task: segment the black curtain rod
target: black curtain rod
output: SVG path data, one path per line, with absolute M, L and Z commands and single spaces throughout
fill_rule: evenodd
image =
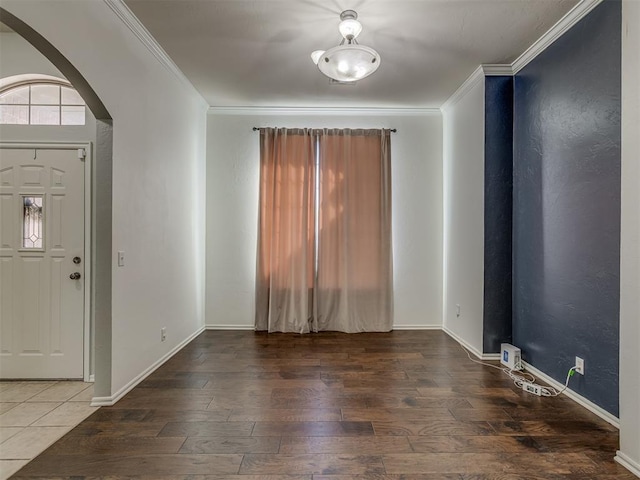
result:
M 260 130 L 260 127 L 253 127 L 252 131 L 256 131 Z M 390 132 L 395 133 L 397 132 L 397 129 L 393 128 L 395 129 L 390 129 Z

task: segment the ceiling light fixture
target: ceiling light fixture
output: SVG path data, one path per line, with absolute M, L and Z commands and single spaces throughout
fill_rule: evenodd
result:
M 380 55 L 373 49 L 363 45 L 359 45 L 356 39 L 362 30 L 362 26 L 357 19 L 357 13 L 353 10 L 345 10 L 340 15 L 339 30 L 343 38 L 339 45 L 326 51 L 318 50 L 311 53 L 311 58 L 323 74 L 339 82 L 354 82 L 370 75 L 377 70 L 380 64 Z

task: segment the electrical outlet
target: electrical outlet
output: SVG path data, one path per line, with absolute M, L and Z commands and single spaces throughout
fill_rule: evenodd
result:
M 575 372 L 584 375 L 585 370 L 584 363 L 584 359 L 581 358 L 576 356 L 575 361 L 575 367 L 576 365 Z
M 461 313 L 461 308 L 459 304 L 456 304 L 456 316 L 459 317 L 460 317 Z
M 166 339 L 166 327 L 162 327 L 164 328 L 161 328 L 161 340 L 163 343 Z
M 529 393 L 539 396 L 541 396 L 542 392 L 542 387 L 538 385 L 526 382 L 524 382 L 522 386 L 523 390 Z

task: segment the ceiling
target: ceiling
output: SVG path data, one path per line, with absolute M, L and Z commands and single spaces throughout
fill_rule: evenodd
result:
M 440 107 L 446 100 L 480 64 L 511 63 L 576 4 L 577 0 L 215 0 L 124 0 L 127 5 L 211 106 L 434 108 Z M 376 73 L 352 86 L 332 85 L 311 61 L 309 54 L 316 49 L 327 49 L 337 45 L 341 38 L 337 29 L 340 11 L 355 9 L 364 28 L 358 42 L 378 50 L 382 63 Z

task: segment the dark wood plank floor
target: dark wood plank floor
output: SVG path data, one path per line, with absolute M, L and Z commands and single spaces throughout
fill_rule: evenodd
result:
M 612 460 L 618 444 L 618 430 L 565 397 L 539 398 L 522 392 L 500 371 L 471 363 L 458 344 L 439 331 L 402 331 L 379 334 L 329 334 L 299 335 L 209 331 L 202 334 L 114 406 L 99 410 L 16 474 L 14 478 L 118 479 L 122 478 L 204 480 L 338 480 L 355 479 L 424 480 L 428 479 L 487 480 L 536 479 L 636 479 Z

